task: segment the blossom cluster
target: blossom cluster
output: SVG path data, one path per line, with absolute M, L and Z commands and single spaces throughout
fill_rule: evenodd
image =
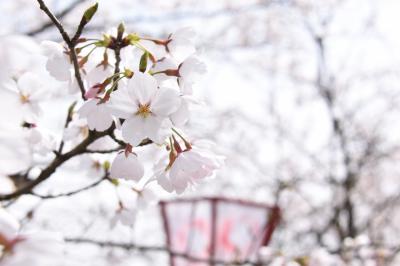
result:
M 27 36 L 12 36 L 0 37 L 0 59 L 3 63 L 0 67 L 0 97 L 2 104 L 0 131 L 0 183 L 10 185 L 0 187 L 0 196 L 18 192 L 18 186 L 11 177 L 20 176 L 25 180 L 23 186 L 35 179 L 46 179 L 59 167 L 71 158 L 78 157 L 80 162 L 80 170 L 101 177 L 117 187 L 117 193 L 136 195 L 134 200 L 126 200 L 119 194 L 119 203 L 110 222 L 112 227 L 118 224 L 132 225 L 137 211 L 155 200 L 157 195 L 148 185 L 156 181 L 165 192 L 181 194 L 207 178 L 213 177 L 223 163 L 223 157 L 214 154 L 207 141 L 190 139 L 184 132 L 193 106 L 201 103 L 194 95 L 195 84 L 206 71 L 206 66 L 198 57 L 194 44 L 195 33 L 191 28 L 183 28 L 161 39 L 142 36 L 136 33 L 128 33 L 122 24 L 117 28 L 109 31 L 99 38 L 79 37 L 73 44 L 66 42 L 43 41 L 40 45 Z M 38 243 L 43 234 L 38 237 L 19 233 L 18 224 L 4 214 L 0 217 L 0 232 L 1 262 L 13 260 L 13 256 L 29 246 L 32 241 Z M 139 155 L 148 147 L 152 147 L 153 155 L 151 160 L 145 160 Z M 16 257 L 19 261 L 3 265 L 23 265 L 30 256 L 28 251 L 25 257 Z

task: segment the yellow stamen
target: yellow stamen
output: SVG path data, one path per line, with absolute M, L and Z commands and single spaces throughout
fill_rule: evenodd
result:
M 24 103 L 22 104 L 27 103 L 31 100 L 29 100 L 29 95 L 20 94 L 20 99 L 21 103 Z
M 145 105 L 139 104 L 136 114 L 137 115 L 139 115 L 143 117 L 144 118 L 145 118 L 152 114 L 151 110 L 150 109 L 150 105 L 149 103 L 147 104 L 143 104 Z

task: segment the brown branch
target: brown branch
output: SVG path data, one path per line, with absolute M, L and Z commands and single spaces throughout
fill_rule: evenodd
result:
M 124 149 L 124 146 L 119 146 L 117 147 L 112 149 L 104 150 L 86 150 L 86 153 L 93 153 L 106 154 L 116 152 L 121 150 Z
M 75 49 L 76 44 L 81 32 L 82 32 L 84 25 L 80 25 L 75 35 L 72 40 L 61 23 L 53 13 L 49 9 L 46 5 L 43 0 L 36 0 L 39 4 L 40 8 L 50 19 L 52 23 L 56 26 L 60 33 L 63 39 L 67 45 L 70 51 L 69 52 L 70 58 L 72 62 L 74 67 L 75 77 L 79 87 L 81 94 L 82 99 L 85 100 L 85 90 L 82 78 L 80 73 L 80 69 Z M 82 27 L 82 29 L 79 28 Z
M 257 266 L 268 265 L 262 263 L 249 260 L 233 261 L 227 261 L 215 259 L 206 259 L 194 256 L 187 253 L 174 251 L 168 247 L 160 246 L 150 246 L 142 245 L 131 243 L 122 243 L 107 241 L 100 241 L 82 238 L 66 238 L 65 241 L 70 243 L 79 244 L 90 244 L 105 248 L 118 248 L 126 250 L 135 250 L 145 252 L 161 252 L 168 253 L 170 256 L 182 258 L 192 262 L 200 262 L 210 264 L 231 266 L 234 265 L 252 265 Z
M 76 0 L 70 4 L 66 7 L 60 12 L 55 15 L 55 17 L 60 18 L 62 18 L 69 14 L 72 11 L 80 4 L 86 1 L 87 0 Z M 46 23 L 45 23 L 37 28 L 29 31 L 26 33 L 25 34 L 29 36 L 33 36 L 42 32 L 46 30 L 52 26 L 54 22 L 50 21 Z
M 51 199 L 63 197 L 68 197 L 79 193 L 90 189 L 95 187 L 101 183 L 106 180 L 109 180 L 109 175 L 107 172 L 102 178 L 88 185 L 76 190 L 70 192 L 53 195 L 41 195 L 37 193 L 33 192 L 28 193 L 42 199 Z
M 340 224 L 335 219 L 339 219 L 340 213 L 333 217 L 334 221 L 333 222 L 336 226 L 339 236 L 342 238 L 346 236 L 355 237 L 357 234 L 357 229 L 355 225 L 355 220 L 354 205 L 351 198 L 351 193 L 357 182 L 357 176 L 354 170 L 351 166 L 351 162 L 352 162 L 348 148 L 347 140 L 343 124 L 345 123 L 334 113 L 335 103 L 335 96 L 332 91 L 332 88 L 328 87 L 324 82 L 324 74 L 326 74 L 325 51 L 324 39 L 319 36 L 313 35 L 314 40 L 319 53 L 318 70 L 316 85 L 317 89 L 326 105 L 333 130 L 333 132 L 339 143 L 340 151 L 343 156 L 343 164 L 346 172 L 344 182 L 341 184 L 345 193 L 341 211 L 345 212 L 346 216 L 346 227 L 347 225 L 346 235 L 343 236 L 342 229 L 340 229 Z
M 33 188 L 44 181 L 48 179 L 56 170 L 60 166 L 65 162 L 75 156 L 82 154 L 86 152 L 88 146 L 96 140 L 102 137 L 109 135 L 115 128 L 114 123 L 109 129 L 103 132 L 90 131 L 88 137 L 85 139 L 73 149 L 67 153 L 56 156 L 54 160 L 50 164 L 50 165 L 45 168 L 38 177 L 25 185 L 14 192 L 7 194 L 0 194 L 0 201 L 9 200 L 18 197 L 22 195 L 31 193 Z

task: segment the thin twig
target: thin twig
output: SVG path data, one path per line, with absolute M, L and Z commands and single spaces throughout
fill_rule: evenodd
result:
M 13 192 L 8 194 L 0 194 L 0 201 L 13 199 L 25 194 L 29 194 L 32 190 L 36 186 L 49 178 L 56 170 L 60 166 L 71 158 L 86 152 L 88 146 L 96 140 L 105 136 L 109 135 L 115 128 L 114 123 L 109 129 L 103 132 L 90 131 L 88 137 L 86 138 L 72 150 L 64 154 L 61 154 L 55 157 L 53 161 L 44 169 L 38 177 L 30 182 L 24 186 Z
M 68 197 L 79 193 L 90 189 L 97 186 L 98 185 L 104 181 L 109 179 L 109 177 L 107 173 L 105 176 L 98 180 L 88 185 L 76 190 L 70 192 L 53 195 L 42 195 L 34 192 L 30 192 L 30 194 L 40 198 L 43 199 L 51 199 L 63 197 Z
M 71 39 L 67 32 L 65 31 L 64 27 L 54 14 L 52 13 L 46 5 L 43 0 L 36 0 L 39 4 L 40 8 L 50 19 L 55 26 L 56 26 L 60 33 L 63 39 L 67 45 L 69 49 L 69 55 L 74 67 L 75 77 L 79 87 L 81 94 L 82 99 L 85 100 L 85 90 L 84 86 L 80 72 L 80 69 L 75 49 L 76 43 L 83 29 L 79 29 L 79 26 L 77 32 L 73 38 L 71 41 Z
M 60 18 L 62 18 L 69 14 L 72 11 L 80 4 L 88 0 L 75 0 L 75 1 L 71 3 L 60 12 L 55 15 L 55 17 Z M 29 36 L 33 36 L 42 32 L 46 30 L 52 26 L 53 24 L 52 20 L 51 22 L 47 22 L 35 29 L 31 30 L 25 34 Z
M 268 265 L 263 263 L 248 260 L 234 261 L 228 261 L 213 259 L 207 259 L 194 256 L 187 253 L 174 251 L 167 247 L 161 246 L 148 246 L 131 243 L 121 243 L 109 241 L 99 241 L 90 239 L 80 238 L 66 238 L 65 241 L 70 243 L 81 244 L 90 244 L 108 248 L 118 248 L 128 250 L 135 250 L 145 252 L 163 252 L 167 253 L 172 256 L 182 258 L 192 262 L 200 262 L 210 264 L 231 266 L 234 265 L 252 265 L 257 266 Z

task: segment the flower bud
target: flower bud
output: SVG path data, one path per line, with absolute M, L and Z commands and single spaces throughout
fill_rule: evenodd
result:
M 83 24 L 87 24 L 92 18 L 96 12 L 98 8 L 98 3 L 96 2 L 93 6 L 89 7 L 84 13 L 82 20 L 85 23 Z
M 140 59 L 139 68 L 139 72 L 140 70 L 143 74 L 145 72 L 147 68 L 147 64 L 149 56 L 149 54 L 146 50 L 146 52 L 144 52 Z

